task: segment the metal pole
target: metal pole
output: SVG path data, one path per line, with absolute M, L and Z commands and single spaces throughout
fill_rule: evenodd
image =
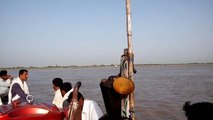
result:
M 126 19 L 127 33 L 128 49 L 128 58 L 129 56 L 128 65 L 128 78 L 133 81 L 134 81 L 133 74 L 133 62 L 134 58 L 132 46 L 133 46 L 132 43 L 132 35 L 131 20 L 131 0 L 126 0 Z M 134 90 L 130 95 L 129 97 L 130 101 L 129 99 L 130 103 L 130 118 L 133 120 L 135 120 L 134 103 L 135 105 L 134 98 Z

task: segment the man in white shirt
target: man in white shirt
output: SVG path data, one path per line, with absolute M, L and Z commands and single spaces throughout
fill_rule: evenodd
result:
M 28 87 L 27 82 L 26 82 L 29 76 L 28 75 L 28 71 L 25 69 L 21 69 L 19 72 L 19 77 L 18 77 L 12 81 L 12 83 L 9 90 L 8 99 L 8 104 L 10 104 L 12 102 L 17 102 L 18 100 L 18 104 L 20 102 L 27 102 L 26 97 L 29 93 L 29 91 Z
M 102 111 L 99 106 L 96 102 L 92 100 L 84 99 L 84 98 L 80 92 L 78 92 L 78 107 L 77 109 L 81 111 L 81 120 L 99 120 L 99 117 L 100 119 L 103 115 Z M 68 99 L 69 104 L 72 100 L 73 92 L 71 92 L 68 98 Z M 76 118 L 75 116 L 74 119 Z
M 63 108 L 64 104 L 69 104 L 69 103 L 67 103 L 67 101 L 66 101 L 67 100 L 70 93 L 73 91 L 72 84 L 70 82 L 64 82 L 60 89 L 63 97 L 62 99 L 61 106 L 60 107 Z M 66 102 L 65 101 L 66 101 Z M 64 103 L 65 102 L 65 103 Z
M 62 86 L 63 82 L 64 81 L 60 78 L 54 78 L 52 81 L 53 88 L 55 92 L 54 98 L 53 99 L 52 104 L 54 104 L 59 108 L 61 108 L 62 98 L 62 96 L 60 88 Z
M 12 80 L 13 77 L 9 75 L 7 75 L 7 71 L 6 70 L 2 70 L 0 73 L 0 100 L 1 100 L 2 97 L 2 101 L 0 101 L 1 102 L 3 101 L 3 102 L 7 102 L 8 96 L 9 88 L 11 84 Z

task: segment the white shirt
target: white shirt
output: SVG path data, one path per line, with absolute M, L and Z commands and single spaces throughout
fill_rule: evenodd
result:
M 96 102 L 91 100 L 85 99 L 84 102 L 82 113 L 82 120 L 97 120 L 103 116 L 103 114 L 99 106 Z
M 0 79 L 0 95 L 7 94 L 8 94 L 9 89 L 11 80 L 10 79 L 4 80 L 1 78 Z
M 53 99 L 52 104 L 55 104 L 58 108 L 62 108 L 61 105 L 62 99 L 62 95 L 60 89 L 59 89 L 55 91 L 55 95 Z
M 17 78 L 13 80 L 11 85 L 10 86 L 9 92 L 8 95 L 8 104 L 10 104 L 12 100 L 13 101 L 14 101 L 20 98 L 20 97 L 17 93 L 12 99 L 12 92 L 11 94 L 13 84 L 17 83 L 18 84 L 19 84 L 21 88 L 24 92 L 25 94 L 29 94 L 29 91 L 28 86 L 26 81 L 22 82 L 22 81 L 18 76 Z
M 11 80 L 10 79 L 4 80 L 1 78 L 0 79 L 0 97 L 2 95 L 3 96 L 8 94 L 10 85 L 11 84 Z M 0 105 L 3 105 L 1 98 L 0 99 Z
M 0 105 L 2 105 L 2 101 L 0 97 Z
M 63 102 L 68 99 L 68 98 L 70 94 L 73 90 L 73 88 L 70 90 L 64 95 L 60 104 L 60 108 L 63 108 Z

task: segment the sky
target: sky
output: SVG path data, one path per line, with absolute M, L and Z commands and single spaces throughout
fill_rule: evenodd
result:
M 124 48 L 127 48 L 126 16 L 125 5 L 125 0 L 0 0 L 0 67 L 19 67 L 17 66 L 29 67 L 33 66 L 36 67 L 55 66 L 86 65 L 119 64 Z M 202 63 L 213 62 L 213 0 L 131 0 L 132 37 L 135 64 L 165 64 L 188 63 Z

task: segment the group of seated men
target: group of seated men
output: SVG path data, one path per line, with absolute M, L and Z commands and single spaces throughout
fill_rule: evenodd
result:
M 28 76 L 28 71 L 25 69 L 21 69 L 19 72 L 19 76 L 16 78 L 14 78 L 10 75 L 8 75 L 6 70 L 1 70 L 0 75 L 0 92 L 1 94 L 0 105 L 5 104 L 18 103 L 23 102 L 27 102 L 26 100 L 26 96 L 29 95 L 29 91 L 28 86 L 26 80 L 27 82 Z

